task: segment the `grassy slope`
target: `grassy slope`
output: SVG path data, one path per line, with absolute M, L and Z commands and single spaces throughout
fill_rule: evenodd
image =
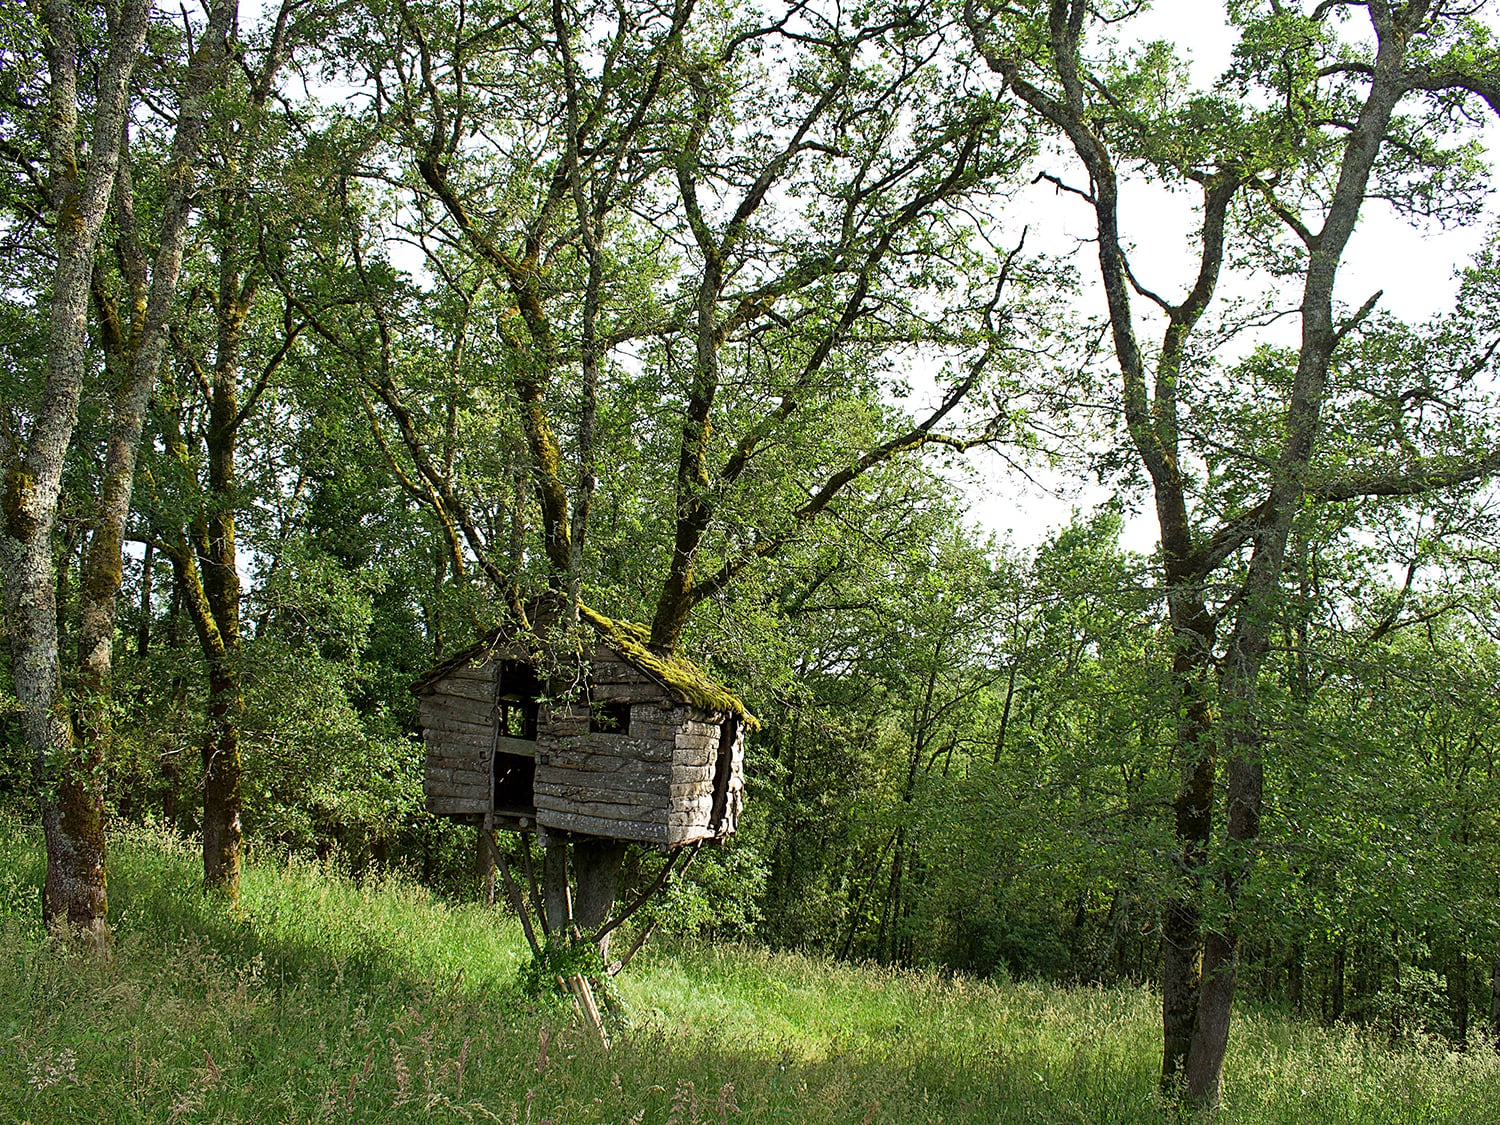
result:
M 979 984 L 733 948 L 663 950 L 637 961 L 622 989 L 635 1023 L 606 1054 L 565 1017 L 524 1003 L 509 987 L 522 944 L 514 927 L 479 909 L 448 906 L 403 881 L 363 888 L 304 863 L 251 865 L 245 880 L 243 912 L 230 920 L 196 892 L 197 857 L 183 845 L 135 833 L 116 840 L 110 863 L 115 945 L 105 959 L 44 943 L 33 917 L 40 858 L 30 837 L 0 823 L 0 1121 L 492 1121 L 523 1123 L 896 1122 L 1159 1122 L 1166 1119 L 1155 1098 L 1157 999 L 1146 990 L 1099 990 Z M 1500 1121 L 1500 1059 L 1485 1049 L 1460 1056 L 1435 1048 L 1392 1051 L 1352 1030 L 1326 1030 L 1254 1014 L 1236 1022 L 1222 1122 L 1469 1123 Z

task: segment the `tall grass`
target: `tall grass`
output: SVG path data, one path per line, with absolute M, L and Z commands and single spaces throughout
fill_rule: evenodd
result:
M 621 983 L 630 1021 L 605 1052 L 567 1013 L 530 1003 L 510 985 L 523 948 L 514 924 L 487 910 L 444 903 L 401 878 L 359 884 L 316 864 L 291 859 L 249 865 L 238 911 L 197 892 L 198 856 L 179 841 L 138 831 L 117 834 L 111 859 L 112 947 L 102 956 L 46 940 L 34 916 L 40 852 L 30 834 L 0 823 L 0 1120 L 24 1122 L 315 1122 L 502 1121 L 517 1125 L 937 1122 L 1156 1123 L 1173 1119 L 1156 1095 L 1158 999 L 1146 989 L 1062 989 L 1026 984 L 988 984 L 731 947 L 672 947 L 644 955 Z M 1324 1029 L 1253 1012 L 1236 1021 L 1221 1122 L 1500 1124 L 1500 1061 L 1486 1049 L 1457 1054 L 1428 1043 L 1394 1048 L 1351 1029 Z

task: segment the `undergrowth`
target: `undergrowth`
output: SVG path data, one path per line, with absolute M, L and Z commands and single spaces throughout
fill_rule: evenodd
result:
M 497 1121 L 523 1125 L 726 1125 L 743 1122 L 850 1123 L 1163 1123 L 1175 1119 L 1156 1094 L 1159 999 L 1147 989 L 1066 989 L 1030 984 L 990 984 L 733 947 L 663 947 L 643 955 L 619 983 L 630 1018 L 605 1052 L 568 1012 L 530 1001 L 516 983 L 525 948 L 516 925 L 491 911 L 445 903 L 400 877 L 361 883 L 300 859 L 250 864 L 238 909 L 199 893 L 197 853 L 181 841 L 140 831 L 117 832 L 110 859 L 113 942 L 102 955 L 46 940 L 35 914 L 42 856 L 31 833 L 0 821 L 0 1119 L 21 1122 L 338 1122 Z M 1500 1059 L 1484 1048 L 1457 1054 L 1431 1042 L 1393 1047 L 1351 1028 L 1329 1029 L 1254 1012 L 1235 1021 L 1221 1122 L 1500 1125 Z

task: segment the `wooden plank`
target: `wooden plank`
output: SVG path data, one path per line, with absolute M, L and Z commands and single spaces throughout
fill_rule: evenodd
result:
M 432 689 L 432 693 L 426 697 L 430 702 L 440 696 L 458 697 L 485 702 L 493 702 L 495 695 L 494 684 L 475 680 L 460 679 L 449 676 L 437 682 Z
M 626 734 L 610 732 L 585 732 L 580 734 L 552 739 L 553 748 L 559 752 L 588 754 L 617 758 L 621 760 L 645 760 L 642 755 L 649 754 L 653 748 L 669 750 L 671 744 Z
M 455 815 L 482 814 L 489 811 L 488 801 L 471 799 L 429 795 L 424 803 L 427 811 L 439 815 Z
M 710 795 L 696 798 L 670 798 L 666 818 L 668 823 L 690 822 L 706 824 L 712 810 L 712 797 Z
M 595 649 L 590 665 L 590 674 L 592 679 L 598 682 L 651 684 L 657 686 L 654 680 L 635 666 L 622 658 L 610 648 L 601 646 Z
M 629 773 L 583 773 L 576 771 L 559 771 L 543 767 L 538 773 L 535 783 L 539 791 L 544 788 L 553 793 L 588 799 L 594 794 L 630 794 L 647 803 L 660 804 L 673 798 L 712 796 L 713 780 L 699 776 L 657 773 L 645 775 Z
M 454 731 L 428 731 L 425 739 L 429 745 L 453 748 L 468 748 L 487 751 L 493 747 L 494 737 L 492 732 L 461 733 Z
M 488 769 L 489 756 L 487 751 L 469 747 L 434 746 L 430 742 L 424 758 L 425 763 L 442 768 Z
M 430 767 L 424 772 L 425 784 L 454 784 L 486 786 L 489 781 L 488 771 L 477 769 L 457 769 L 441 767 Z
M 479 805 L 482 812 L 490 809 L 490 796 L 484 789 L 443 787 L 425 790 L 425 798 L 430 802 L 447 801 L 463 802 L 467 805 Z
M 539 760 L 539 770 L 555 770 L 577 779 L 579 784 L 597 783 L 608 785 L 610 777 L 660 778 L 665 781 L 680 783 L 711 778 L 711 770 L 705 765 L 675 763 L 670 761 L 652 762 L 601 755 L 552 751 Z
M 716 838 L 714 833 L 705 825 L 669 825 L 667 833 L 667 847 L 674 847 L 684 844 L 702 840 L 710 840 Z
M 492 736 L 493 746 L 498 753 L 504 753 L 520 757 L 532 758 L 536 756 L 538 744 L 535 740 L 520 739 L 504 736 Z
M 489 752 L 487 748 L 477 748 L 469 746 L 453 746 L 428 738 L 426 746 L 425 760 L 430 763 L 437 762 L 453 762 L 461 764 L 465 768 L 488 768 Z
M 636 804 L 624 802 L 570 800 L 538 792 L 536 799 L 539 821 L 543 810 L 568 814 L 594 816 L 643 823 L 665 824 L 669 822 L 664 810 L 660 811 L 642 808 Z
M 667 825 L 646 823 L 539 809 L 537 815 L 537 823 L 541 827 L 558 831 L 567 831 L 613 839 L 656 844 L 668 844 L 670 829 Z
M 659 701 L 664 698 L 665 692 L 653 683 L 636 683 L 602 682 L 596 678 L 591 681 L 589 692 L 591 700 L 599 702 L 629 702 L 635 704 Z
M 452 732 L 465 734 L 494 733 L 497 726 L 495 713 L 491 707 L 478 710 L 468 711 L 447 711 L 428 713 L 424 712 L 421 719 L 421 724 L 424 731 Z
M 481 682 L 487 684 L 493 689 L 495 673 L 492 664 L 472 664 L 452 669 L 444 676 L 444 680 Z
M 422 722 L 424 730 L 440 733 L 453 733 L 475 735 L 489 734 L 494 735 L 494 722 L 480 723 L 466 721 L 454 718 L 444 717 Z
M 424 728 L 443 729 L 455 724 L 460 727 L 473 726 L 494 730 L 496 713 L 492 705 L 474 703 L 470 701 L 463 701 L 465 706 L 424 707 L 421 717 L 421 723 Z
M 677 763 L 685 766 L 706 767 L 716 760 L 716 750 L 700 746 L 680 746 L 673 749 L 672 760 Z
M 542 770 L 534 782 L 534 791 L 564 798 L 581 800 L 638 801 L 646 805 L 662 805 L 670 795 L 671 781 L 666 777 L 642 778 L 616 774 L 608 775 L 589 775 L 586 782 L 553 770 Z
M 440 721 L 446 719 L 468 722 L 493 722 L 497 709 L 492 698 L 477 699 L 453 695 L 424 697 L 421 714 L 424 724 L 430 721 Z
M 672 767 L 670 762 L 648 762 L 632 758 L 623 758 L 607 754 L 553 749 L 538 756 L 539 765 L 586 776 L 622 773 L 645 776 L 656 774 L 667 775 Z
M 466 776 L 483 779 L 489 776 L 487 761 L 460 761 L 452 759 L 428 759 L 424 766 L 424 777 L 436 777 L 444 775 Z
M 643 809 L 661 809 L 667 807 L 670 799 L 669 783 L 663 780 L 633 784 L 627 779 L 612 785 L 579 785 L 566 778 L 560 780 L 545 777 L 535 782 L 534 789 L 537 794 L 583 803 L 593 802 L 613 804 L 635 805 Z
M 489 762 L 487 756 L 483 758 L 475 757 L 427 756 L 424 763 L 424 772 L 430 772 L 444 770 L 488 776 Z
M 675 741 L 676 735 L 675 729 L 671 724 L 645 719 L 632 715 L 630 734 L 633 738 L 648 741 L 662 742 L 670 745 Z
M 489 772 L 487 767 L 476 764 L 472 765 L 456 765 L 445 763 L 441 764 L 429 764 L 423 773 L 427 783 L 454 783 L 484 785 L 489 784 Z
M 590 734 L 559 740 L 547 750 L 549 758 L 553 754 L 581 754 L 615 758 L 622 761 L 632 761 L 665 763 L 673 760 L 673 750 L 672 745 L 618 735 L 602 734 Z
M 675 727 L 678 723 L 681 717 L 680 713 L 682 709 L 669 701 L 664 700 L 659 702 L 647 703 L 637 705 L 632 714 L 633 720 L 637 718 L 647 722 L 665 723 Z

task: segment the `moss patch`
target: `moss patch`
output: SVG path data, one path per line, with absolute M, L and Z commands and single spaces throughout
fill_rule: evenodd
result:
M 733 714 L 738 717 L 749 731 L 759 730 L 759 722 L 736 696 L 710 679 L 691 662 L 681 657 L 657 655 L 648 649 L 649 629 L 637 623 L 617 621 L 604 616 L 582 604 L 579 613 L 603 638 L 634 666 L 659 681 L 682 700 L 705 711 Z

